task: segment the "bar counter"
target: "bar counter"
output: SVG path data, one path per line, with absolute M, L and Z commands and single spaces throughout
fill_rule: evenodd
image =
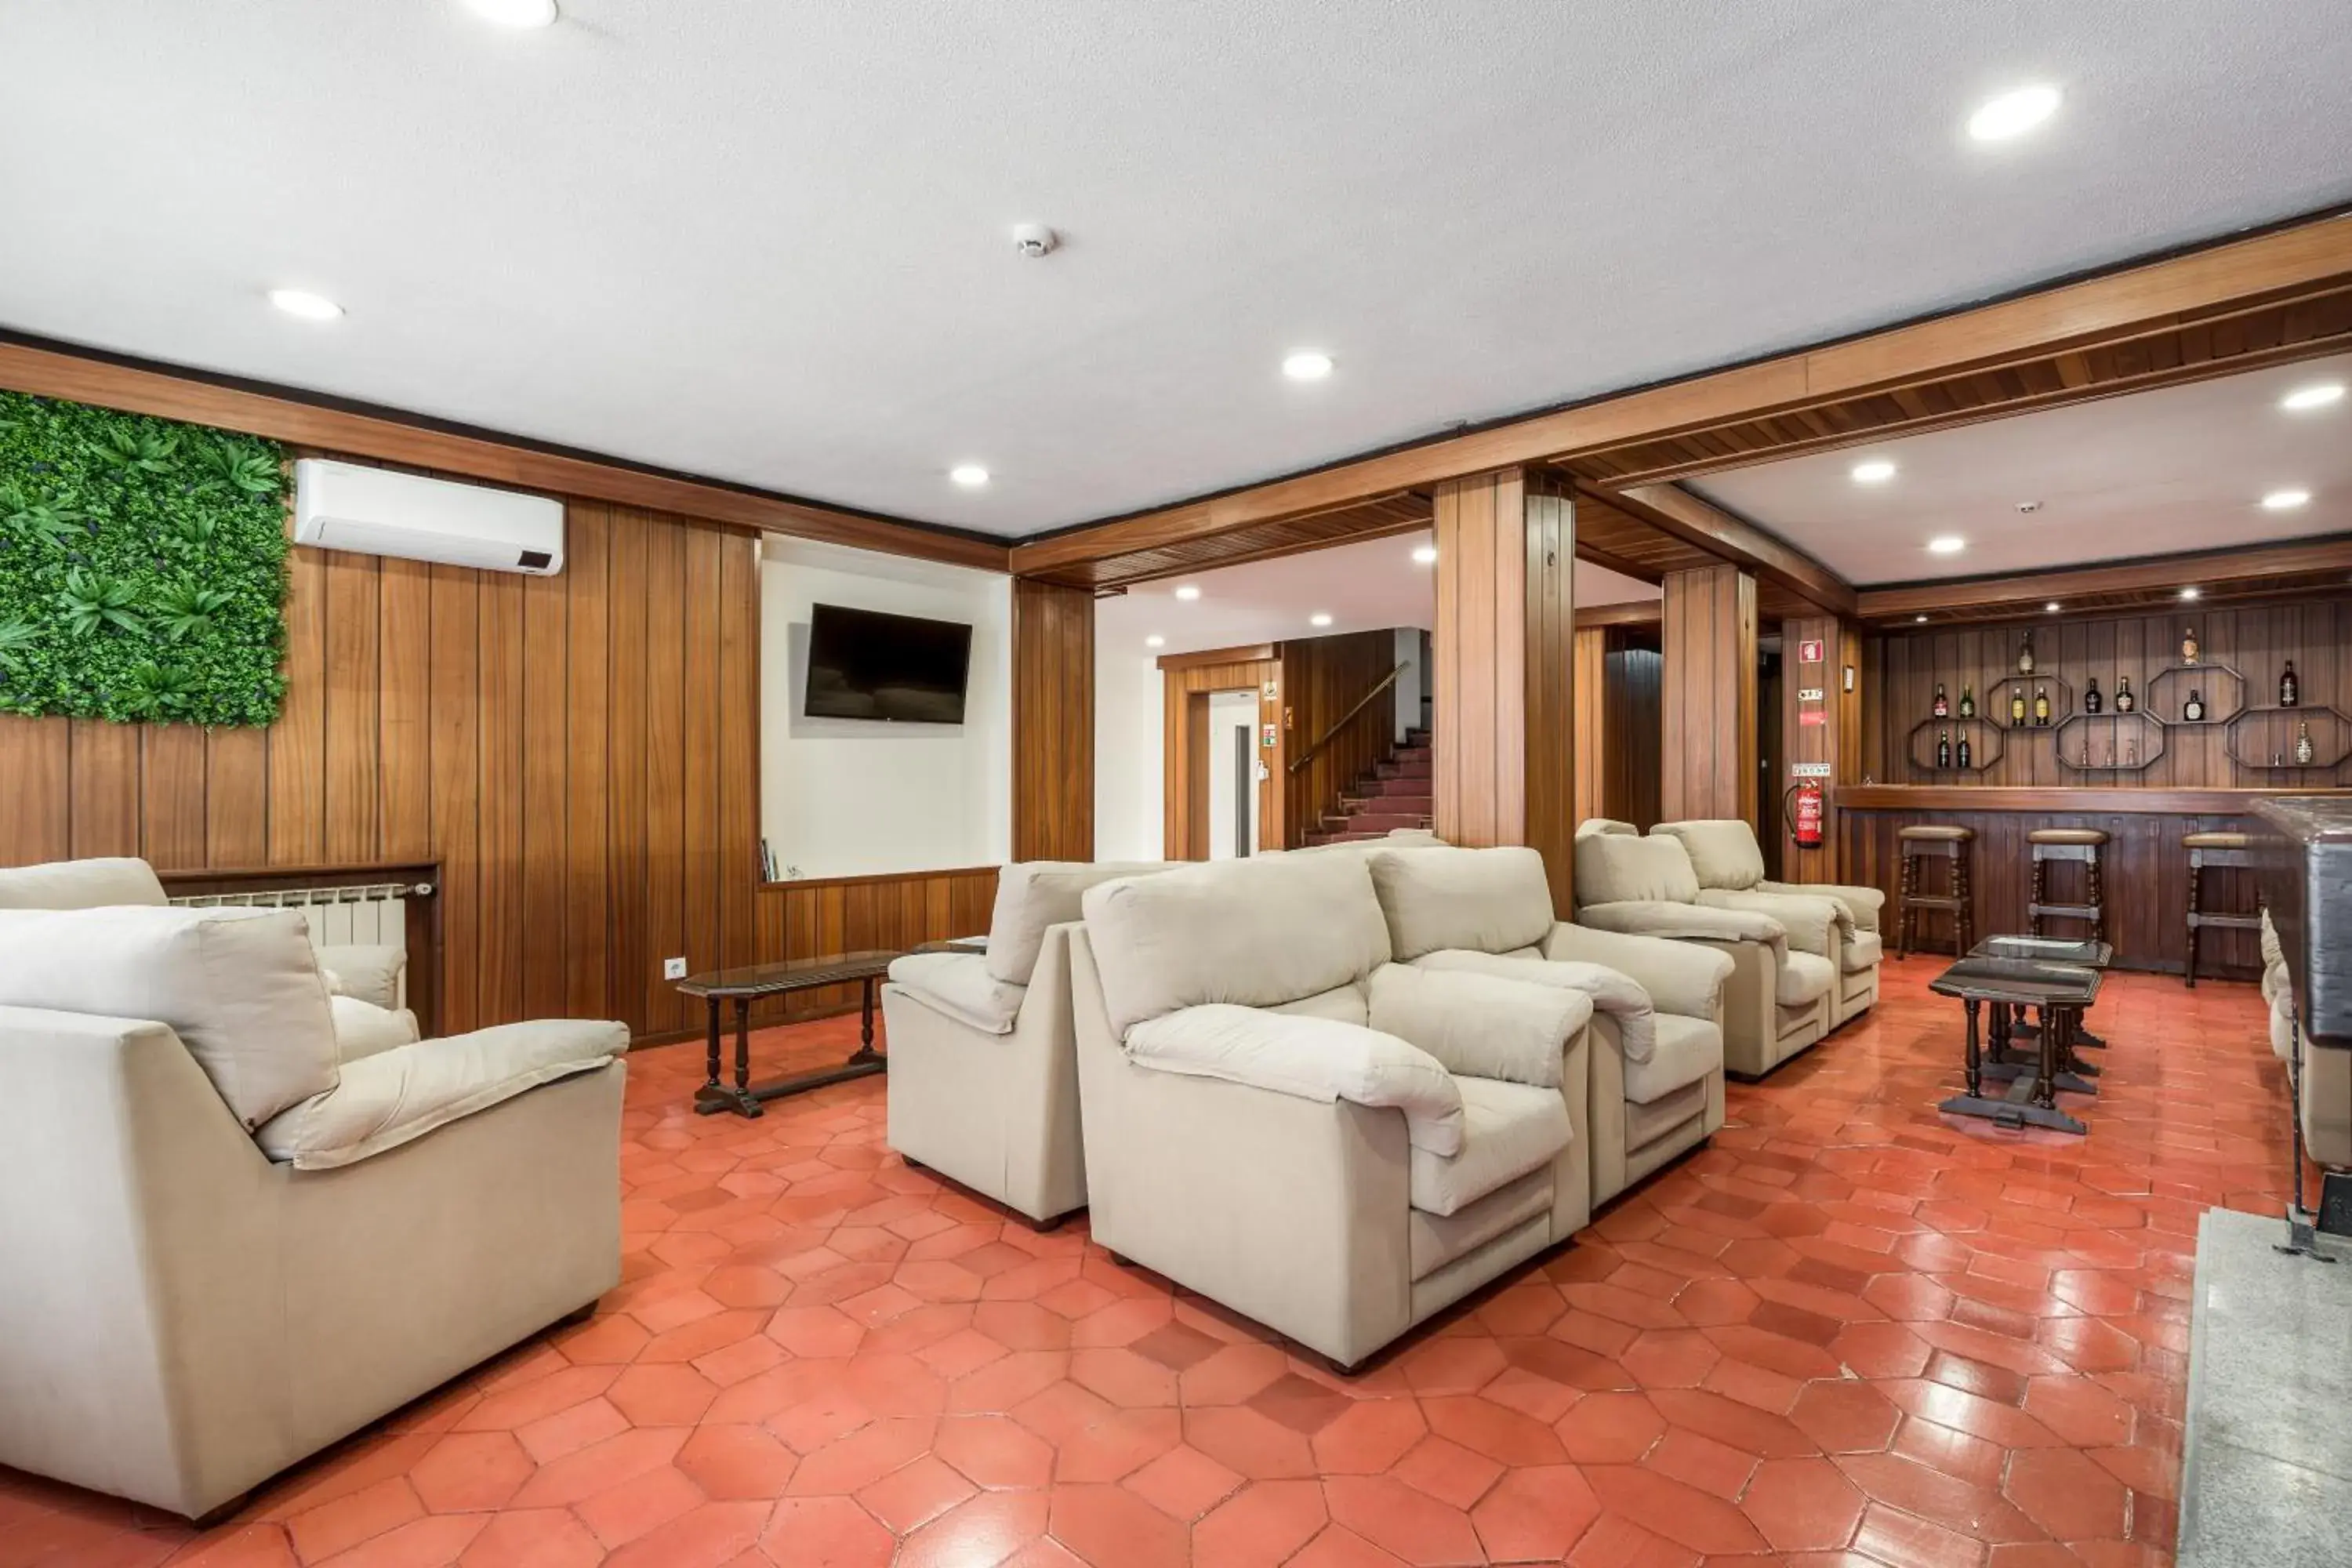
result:
M 1976 930 L 1979 935 L 2025 931 L 2031 868 L 2026 834 L 2042 827 L 2098 828 L 2109 834 L 2104 862 L 2108 936 L 2119 968 L 2179 973 L 2185 968 L 2188 866 L 2183 836 L 2200 831 L 2247 831 L 2252 801 L 2279 795 L 2352 795 L 2347 790 L 1906 785 L 1860 784 L 1836 787 L 1831 794 L 1841 879 L 1882 889 L 1888 899 L 1883 927 L 1893 942 L 1901 863 L 1896 831 L 1913 825 L 1970 826 Z M 2252 931 L 2209 929 L 2200 943 L 2200 977 L 2256 979 L 2261 972 L 2257 939 Z M 2208 910 L 2251 910 L 2257 898 L 2252 872 L 2227 868 L 2206 871 L 2200 901 Z M 2076 901 L 2082 868 L 2068 864 L 2052 868 L 2060 901 Z M 1931 951 L 1948 950 L 1948 924 L 1942 916 L 1925 916 Z M 2076 921 L 2052 921 L 2050 935 L 2088 934 Z

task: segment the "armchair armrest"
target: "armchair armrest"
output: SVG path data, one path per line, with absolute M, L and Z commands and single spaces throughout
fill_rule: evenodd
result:
M 991 1035 L 1006 1035 L 1014 1029 L 1029 987 L 999 980 L 989 971 L 984 954 L 971 952 L 933 952 L 904 955 L 890 963 L 888 981 L 910 998 L 950 1019 Z
M 1466 969 L 1404 966 L 1391 963 L 1374 971 L 1370 983 L 1370 1022 L 1373 1030 L 1395 1036 L 1434 1058 L 1449 1073 L 1555 1089 L 1561 1083 L 1564 1054 L 1569 1041 L 1591 1022 L 1593 1000 L 1583 993 Z
M 1546 960 L 1590 963 L 1613 969 L 1630 977 L 1645 991 L 1658 1012 L 1712 1021 L 1720 1008 L 1723 989 L 1734 970 L 1733 960 L 1724 952 L 1644 935 L 1635 935 L 1560 922 L 1546 941 L 1542 951 Z
M 627 1026 L 614 1022 L 541 1020 L 491 1027 L 461 1036 L 422 1041 L 345 1064 L 337 1087 L 303 1101 L 266 1122 L 255 1135 L 266 1154 L 304 1170 L 331 1169 L 357 1163 L 555 1079 L 599 1068 L 628 1050 Z
M 1852 926 L 1838 904 L 1826 898 L 1722 889 L 1702 889 L 1698 897 L 1703 906 L 1729 910 L 1752 911 L 1769 916 L 1785 927 L 1789 949 L 1834 959 L 1838 956 L 1842 930 Z
M 1401 1038 L 1334 1020 L 1284 1015 L 1227 1004 L 1206 1004 L 1188 1007 L 1135 1025 L 1124 1040 L 1128 1058 L 1138 1066 L 1171 1073 L 1211 1078 L 1323 1103 L 1343 1099 L 1361 1106 L 1395 1108 L 1403 1113 L 1411 1145 L 1447 1158 L 1460 1152 L 1463 1141 L 1464 1103 L 1452 1077 L 1436 1059 Z
M 1584 906 L 1578 910 L 1576 924 L 1607 931 L 1681 941 L 1736 942 L 1751 941 L 1776 945 L 1786 944 L 1787 928 L 1769 915 L 1750 910 L 1666 901 L 1627 900 Z
M 1885 894 L 1878 888 L 1829 884 L 1795 884 L 1766 880 L 1758 884 L 1754 890 L 1769 894 L 1825 898 L 1842 906 L 1849 925 L 1862 931 L 1878 931 Z

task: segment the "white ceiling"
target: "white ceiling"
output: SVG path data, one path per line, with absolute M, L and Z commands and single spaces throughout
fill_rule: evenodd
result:
M 2292 414 L 2278 405 L 2288 390 L 2327 381 L 2352 383 L 2352 354 L 1757 466 L 1690 482 L 1688 487 L 1808 551 L 1853 584 L 1871 584 L 2011 572 L 2352 531 L 2352 396 L 2319 410 Z M 2311 491 L 2311 502 L 2294 511 L 2268 511 L 2258 504 L 2263 494 L 2290 488 Z M 1855 484 L 1853 466 L 1878 457 L 1896 462 L 1896 476 L 1877 485 Z M 1940 534 L 1964 538 L 1969 548 L 1952 556 L 1929 553 L 1925 544 Z M 2030 514 L 2017 510 L 2025 500 L 2042 503 Z
M 1008 535 L 1150 505 L 1441 430 L 1848 332 L 2352 198 L 2352 36 L 2340 5 L 2201 0 L 1990 0 L 1894 6 L 1873 0 L 1163 0 L 1158 4 L 564 0 L 565 20 L 542 33 L 490 28 L 455 1 L 18 0 L 1 5 L 0 325 L 364 400 L 716 477 Z M 2011 145 L 1969 143 L 1962 121 L 1990 93 L 2039 79 L 2063 85 L 2060 117 Z M 324 291 L 351 313 L 324 328 L 275 315 L 260 297 L 280 284 Z M 1052 223 L 1069 243 L 1045 262 L 1013 258 L 1010 225 Z M 1329 382 L 1287 384 L 1276 365 L 1300 345 L 1337 357 Z M 984 493 L 954 490 L 944 470 L 973 459 L 998 474 Z

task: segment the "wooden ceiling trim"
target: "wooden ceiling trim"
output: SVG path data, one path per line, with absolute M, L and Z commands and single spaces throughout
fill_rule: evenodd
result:
M 2040 613 L 2044 603 L 2058 600 L 2070 614 L 2091 608 L 2177 602 L 2181 586 L 2196 585 L 2202 604 L 2217 598 L 2352 588 L 2352 535 L 2336 535 L 2252 547 L 2196 552 L 1991 578 L 1943 581 L 1860 591 L 1853 612 L 1864 621 L 1901 624 L 1925 613 L 1939 623 Z
M 1770 534 L 1672 484 L 1662 484 L 1612 493 L 1617 501 L 1664 531 L 1722 559 L 1768 579 L 1832 615 L 1851 616 L 1855 612 L 1855 591 L 1827 567 Z
M 1580 607 L 1575 611 L 1574 625 L 1577 630 L 1620 626 L 1654 625 L 1663 623 L 1663 599 L 1629 601 L 1596 606 Z
M 1424 493 L 1405 492 L 1233 533 L 1074 563 L 1042 574 L 1046 580 L 1106 589 L 1322 549 L 1424 531 L 1433 526 L 1431 501 Z

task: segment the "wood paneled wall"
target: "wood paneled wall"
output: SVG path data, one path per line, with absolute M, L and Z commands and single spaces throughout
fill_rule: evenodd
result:
M 1724 565 L 1666 574 L 1663 586 L 1661 721 L 1663 728 L 1661 810 L 1664 821 L 1725 817 L 1756 822 L 1759 763 L 1757 718 L 1758 626 L 1755 578 L 1735 567 Z
M 1661 657 L 1642 628 L 1591 626 L 1575 633 L 1575 748 L 1578 821 L 1597 816 L 1632 823 L 1644 831 L 1660 820 Z
M 1192 655 L 1163 660 L 1163 764 L 1164 852 L 1167 859 L 1208 859 L 1211 854 L 1207 795 L 1208 699 L 1213 692 L 1247 690 L 1258 693 L 1258 725 L 1277 724 L 1276 748 L 1257 751 L 1269 773 L 1259 784 L 1259 849 L 1279 849 L 1286 845 L 1285 762 L 1294 740 L 1279 727 L 1281 696 L 1269 700 L 1264 694 L 1267 682 L 1282 691 L 1283 662 L 1279 644 L 1251 650 L 1262 656 L 1199 662 Z
M 2196 628 L 2203 664 L 2231 666 L 2242 674 L 2249 706 L 2273 706 L 2282 661 L 2294 660 L 2306 710 L 2332 706 L 2352 713 L 2352 595 L 2338 597 L 2254 606 L 2081 618 L 2054 615 L 2034 623 L 1886 634 L 1868 639 L 1865 655 L 1869 700 L 1863 771 L 1877 783 L 2141 788 L 2196 787 L 2317 788 L 2352 785 L 2352 760 L 2334 768 L 2248 767 L 2231 760 L 2225 724 L 2171 725 L 2163 732 L 2163 754 L 2140 771 L 2084 771 L 2058 761 L 2059 718 L 2079 710 L 2087 680 L 2095 676 L 2110 713 L 2118 678 L 2129 677 L 2136 696 L 2147 707 L 2149 679 L 2179 660 L 2182 632 Z M 1972 773 L 1939 772 L 1913 762 L 1910 742 L 1914 726 L 1930 721 L 1935 684 L 1941 681 L 1956 714 L 1964 684 L 1973 686 L 1984 716 L 1992 685 L 2013 675 L 2021 635 L 2033 634 L 2037 677 L 2048 682 L 2055 713 L 2051 727 L 2010 731 L 1999 737 L 2002 753 L 1991 767 Z M 2208 704 L 2221 703 L 2219 671 L 2199 685 Z M 2292 746 L 2294 715 L 2255 722 L 2280 726 L 2285 746 Z M 2068 757 L 2078 756 L 2081 727 L 2069 732 Z M 2244 753 L 2268 760 L 2259 744 Z M 1979 758 L 1985 736 L 1975 734 Z
M 1612 816 L 1607 807 L 1607 771 L 1613 762 L 1611 730 L 1605 720 L 1605 698 L 1608 672 L 1608 627 L 1593 626 L 1575 630 L 1571 644 L 1574 782 L 1574 813 L 1578 822 Z
M 1782 748 L 1788 768 L 1767 786 L 1784 794 L 1797 783 L 1793 763 L 1830 764 L 1830 776 L 1817 780 L 1824 794 L 1824 837 L 1820 848 L 1802 848 L 1787 837 L 1789 826 L 1782 816 L 1781 879 L 1797 882 L 1836 882 L 1843 880 L 1838 863 L 1835 792 L 1839 786 L 1860 782 L 1863 748 L 1862 639 L 1857 626 L 1835 617 L 1820 616 L 1787 618 L 1781 624 Z M 1809 643 L 1819 643 L 1822 658 L 1808 663 L 1800 657 Z M 1854 689 L 1845 689 L 1844 674 L 1849 668 L 1856 672 Z M 1821 691 L 1819 700 L 1806 700 L 1806 691 Z
M 1280 645 L 1283 750 L 1286 757 L 1298 758 L 1396 668 L 1395 637 L 1391 629 L 1286 641 Z M 1395 702 L 1391 688 L 1354 715 L 1306 765 L 1294 773 L 1286 761 L 1282 766 L 1286 844 L 1293 847 L 1377 762 L 1388 755 L 1394 742 Z
M 898 951 L 952 937 L 985 934 L 989 927 L 997 882 L 997 867 L 983 867 L 915 874 L 848 878 L 770 885 L 761 889 L 757 900 L 757 955 L 763 961 L 813 958 L 862 951 Z M 858 1005 L 859 987 L 847 985 L 806 992 L 755 1005 L 755 1019 L 782 1020 L 820 1016 Z
M 1013 858 L 1016 860 L 1046 859 L 1091 860 L 1094 851 L 1094 601 L 1088 590 L 1018 578 L 1013 584 Z
M 1438 550 L 1436 627 L 1433 637 L 1435 826 L 1442 837 L 1463 845 L 1527 844 L 1544 853 L 1557 909 L 1571 909 L 1574 820 L 1573 641 L 1573 504 L 1557 479 L 1546 473 L 1508 469 L 1439 483 L 1434 493 L 1435 542 Z

